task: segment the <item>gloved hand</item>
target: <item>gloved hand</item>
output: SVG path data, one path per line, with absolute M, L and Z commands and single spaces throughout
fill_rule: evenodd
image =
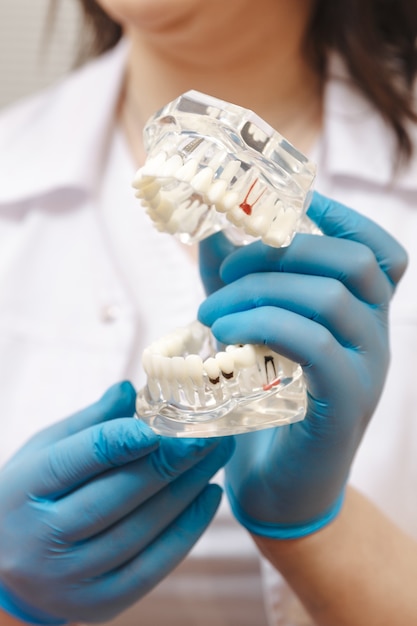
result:
M 216 338 L 223 343 L 265 343 L 273 350 L 301 364 L 308 391 L 308 409 L 304 420 L 287 426 L 237 436 L 235 452 L 226 469 L 226 490 L 236 517 L 251 533 L 276 538 L 295 538 L 311 533 L 330 522 L 339 512 L 352 460 L 381 394 L 389 362 L 388 308 L 390 300 L 406 266 L 407 260 L 404 250 L 390 235 L 370 220 L 337 203 L 315 194 L 308 214 L 324 232 L 325 236 L 298 234 L 289 248 L 273 249 L 258 242 L 239 249 L 228 256 L 220 267 L 220 279 L 226 285 L 207 299 L 199 310 L 199 320 L 210 327 Z M 204 243 L 200 262 L 205 270 L 206 284 L 215 284 L 215 258 L 221 261 L 224 244 L 216 234 L 212 240 Z
M 229 458 L 233 445 L 232 439 L 178 439 L 160 438 L 146 425 L 133 417 L 135 392 L 130 383 L 121 383 L 109 389 L 99 402 L 36 435 L 0 471 L 0 607 L 13 616 L 33 624 L 60 624 L 70 621 L 99 622 L 109 620 L 147 593 L 181 561 L 210 522 L 220 501 L 221 490 L 218 485 L 207 485 L 208 481 Z

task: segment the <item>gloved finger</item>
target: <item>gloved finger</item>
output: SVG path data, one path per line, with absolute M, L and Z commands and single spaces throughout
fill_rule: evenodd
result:
M 349 387 L 347 377 L 370 377 L 370 373 L 360 370 L 360 357 L 364 352 L 364 346 L 349 350 L 344 349 L 325 327 L 309 319 L 284 309 L 262 307 L 262 308 L 229 315 L 215 321 L 211 329 L 214 335 L 221 343 L 250 343 L 267 345 L 274 351 L 300 364 L 308 383 L 308 390 L 314 398 L 333 398 L 335 388 L 339 388 L 341 377 L 346 377 L 347 402 L 352 391 Z M 389 357 L 388 351 L 384 349 L 384 338 L 381 338 L 378 348 L 378 367 L 386 371 Z
M 308 210 L 308 215 L 327 236 L 352 240 L 363 244 L 372 250 L 377 259 L 379 264 L 394 286 L 399 282 L 407 266 L 407 254 L 403 247 L 386 231 L 374 222 L 357 212 L 314 191 L 311 204 Z
M 73 615 L 69 615 L 69 619 L 94 623 L 110 619 L 140 599 L 169 574 L 184 558 L 203 533 L 214 516 L 221 500 L 222 490 L 218 485 L 208 485 L 184 512 L 142 552 L 124 566 L 116 569 L 107 575 L 93 580 L 76 592 L 77 596 L 76 608 Z M 100 603 L 96 604 L 99 597 Z
M 326 276 L 340 281 L 355 295 L 364 301 L 374 304 L 378 304 L 389 301 L 393 292 L 393 285 L 381 269 L 372 251 L 361 243 L 314 235 L 297 234 L 290 246 L 278 249 L 267 246 L 261 242 L 256 242 L 238 250 L 228 257 L 224 262 L 221 269 L 221 276 L 225 283 L 229 283 L 249 273 L 268 272 L 273 271 L 311 275 Z
M 236 247 L 227 239 L 223 233 L 219 232 L 201 241 L 199 245 L 199 261 L 200 275 L 207 294 L 211 293 L 223 286 L 223 282 L 220 277 L 219 270 L 222 262 Z
M 210 453 L 214 458 L 217 453 L 224 459 L 224 447 L 229 448 L 230 444 L 222 438 L 213 439 L 209 438 L 201 439 L 162 438 L 159 448 L 136 462 L 105 473 L 69 494 L 54 506 L 58 519 L 57 523 L 67 541 L 81 541 L 102 532 L 120 520 L 196 465 Z
M 235 313 L 262 307 L 276 307 L 283 308 L 308 318 L 326 327 L 343 346 L 354 346 L 369 343 L 378 329 L 375 319 L 375 310 L 353 296 L 340 281 L 319 276 L 307 276 L 299 274 L 277 273 L 266 272 L 261 274 L 252 274 L 246 275 L 209 296 L 199 307 L 198 318 L 203 324 L 211 327 L 217 319 Z M 385 306 L 381 311 L 385 313 Z M 237 343 L 243 343 L 242 339 Z
M 122 381 L 110 387 L 97 402 L 89 406 L 41 431 L 33 437 L 29 441 L 14 458 L 15 461 L 22 455 L 44 448 L 58 441 L 97 424 L 122 417 L 130 417 L 134 415 L 135 407 L 136 391 L 130 382 L 126 381 Z
M 159 446 L 160 437 L 146 424 L 136 419 L 131 417 L 115 419 L 96 425 L 76 433 L 37 453 L 37 465 L 31 468 L 32 477 L 28 479 L 28 490 L 39 498 L 56 499 L 73 490 L 100 474 L 116 467 L 123 466 L 149 454 Z
M 224 443 L 193 467 L 161 490 L 153 497 L 137 508 L 118 522 L 88 541 L 76 543 L 74 553 L 74 574 L 78 577 L 81 573 L 84 578 L 101 576 L 124 565 L 134 558 L 150 544 L 190 505 L 206 486 L 209 481 L 229 459 L 234 448 L 234 441 L 230 438 L 224 438 Z

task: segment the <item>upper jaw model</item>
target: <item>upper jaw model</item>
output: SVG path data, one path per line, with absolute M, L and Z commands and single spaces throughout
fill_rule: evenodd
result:
M 138 197 L 158 230 L 177 236 L 184 243 L 193 243 L 221 230 L 235 245 L 244 245 L 258 239 L 273 247 L 289 246 L 296 232 L 319 232 L 305 215 L 310 201 L 316 166 L 252 111 L 191 90 L 165 106 L 148 121 L 144 131 L 147 161 L 137 172 L 133 182 Z M 144 351 L 143 362 L 148 384 L 137 394 L 136 413 L 159 433 L 170 436 L 216 436 L 234 434 L 289 423 L 303 418 L 306 408 L 305 386 L 300 366 L 261 346 L 228 346 L 218 352 L 210 331 L 196 322 L 154 343 Z

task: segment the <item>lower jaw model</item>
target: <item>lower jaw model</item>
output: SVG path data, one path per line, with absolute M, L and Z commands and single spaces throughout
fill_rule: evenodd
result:
M 288 246 L 297 231 L 318 232 L 305 216 L 315 175 L 315 166 L 262 120 L 250 111 L 197 92 L 187 92 L 155 114 L 145 127 L 144 136 L 148 158 L 133 180 L 137 195 L 158 230 L 170 233 L 186 243 L 193 243 L 221 230 L 235 245 L 244 245 L 258 239 L 273 247 Z M 143 353 L 143 364 L 148 383 L 137 393 L 136 414 L 160 434 L 181 437 L 200 437 L 230 435 L 294 422 L 304 417 L 306 408 L 306 390 L 300 366 L 262 345 L 229 345 L 218 351 L 210 330 L 196 321 L 176 331 L 150 345 Z

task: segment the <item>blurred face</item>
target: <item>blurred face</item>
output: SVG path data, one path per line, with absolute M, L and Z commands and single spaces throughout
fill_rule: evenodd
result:
M 197 13 L 204 7 L 205 0 L 96 0 L 99 5 L 114 19 L 125 27 L 154 30 L 159 30 L 168 28 L 177 24 Z M 215 4 L 219 0 L 210 0 L 208 1 Z

